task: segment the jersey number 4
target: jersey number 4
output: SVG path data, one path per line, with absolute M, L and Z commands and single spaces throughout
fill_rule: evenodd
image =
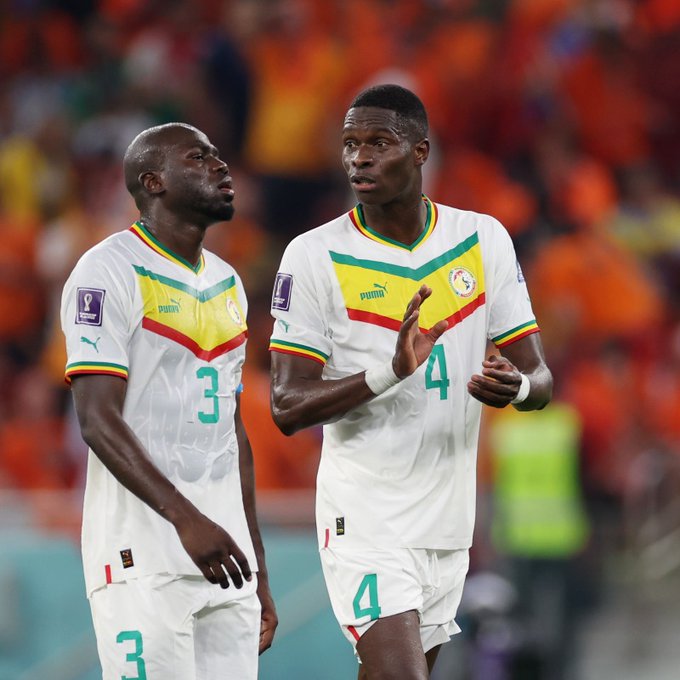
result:
M 425 373 L 425 385 L 427 389 L 439 389 L 439 394 L 440 400 L 446 400 L 448 397 L 448 390 L 450 383 L 447 371 L 445 351 L 443 345 L 435 345 L 429 357 Z
M 378 601 L 377 574 L 366 574 L 362 580 L 353 601 L 354 616 L 358 619 L 368 615 L 371 620 L 378 619 L 381 611 Z M 362 606 L 362 600 L 367 600 L 366 606 Z

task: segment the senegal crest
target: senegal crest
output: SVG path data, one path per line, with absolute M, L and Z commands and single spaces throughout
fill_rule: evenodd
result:
M 226 307 L 228 312 L 230 316 L 237 326 L 242 326 L 242 317 L 239 309 L 237 304 L 232 298 L 228 298 L 226 303 Z
M 467 298 L 473 295 L 477 287 L 477 282 L 473 274 L 467 269 L 463 267 L 456 267 L 451 270 L 449 274 L 449 282 L 454 292 L 458 297 Z

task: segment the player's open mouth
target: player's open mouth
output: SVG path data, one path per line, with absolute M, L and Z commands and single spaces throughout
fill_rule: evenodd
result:
M 359 189 L 365 190 L 373 188 L 376 184 L 374 179 L 366 176 L 356 175 L 351 178 L 351 182 L 354 188 Z
M 231 188 L 231 183 L 225 183 L 220 183 L 218 186 L 219 191 L 227 195 L 230 199 L 234 198 L 235 193 L 232 187 Z

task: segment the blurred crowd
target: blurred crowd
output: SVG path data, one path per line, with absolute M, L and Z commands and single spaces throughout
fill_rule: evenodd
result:
M 270 287 L 283 246 L 292 237 L 353 206 L 340 163 L 340 127 L 348 103 L 360 88 L 379 82 L 395 82 L 411 88 L 422 98 L 430 115 L 432 152 L 425 176 L 426 191 L 435 201 L 495 215 L 512 233 L 529 287 L 557 388 L 556 403 L 568 406 L 574 414 L 561 424 L 577 437 L 575 473 L 591 532 L 624 533 L 627 513 L 674 474 L 680 460 L 680 64 L 680 4 L 675 0 L 301 0 L 1 0 L 0 23 L 0 489 L 73 489 L 81 485 L 85 458 L 63 379 L 65 355 L 57 314 L 62 284 L 81 252 L 108 234 L 128 227 L 136 214 L 121 177 L 121 156 L 132 137 L 147 125 L 183 120 L 205 131 L 229 164 L 235 182 L 237 215 L 232 223 L 211 229 L 207 245 L 238 268 L 249 295 L 249 356 L 244 375 L 244 415 L 255 449 L 259 490 L 313 487 L 320 437 L 316 430 L 287 439 L 277 433 L 268 415 L 268 345 Z M 503 469 L 493 435 L 483 445 L 482 488 L 491 495 Z

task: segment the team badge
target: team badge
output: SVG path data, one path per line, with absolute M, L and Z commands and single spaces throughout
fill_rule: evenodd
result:
M 232 319 L 238 326 L 242 326 L 242 319 L 241 314 L 236 303 L 233 299 L 229 298 L 226 305 L 228 313 Z
M 293 276 L 290 274 L 278 272 L 275 281 L 271 305 L 273 310 L 274 309 L 285 311 L 289 311 L 293 281 Z
M 102 322 L 103 309 L 105 294 L 105 290 L 89 288 L 77 288 L 77 310 L 75 323 L 94 326 L 101 326 Z
M 477 283 L 475 277 L 468 269 L 462 267 L 458 267 L 451 270 L 449 274 L 449 282 L 455 294 L 462 298 L 467 298 L 473 295 L 477 287 Z
M 345 518 L 343 517 L 337 517 L 336 520 L 336 535 L 340 536 L 345 534 Z

